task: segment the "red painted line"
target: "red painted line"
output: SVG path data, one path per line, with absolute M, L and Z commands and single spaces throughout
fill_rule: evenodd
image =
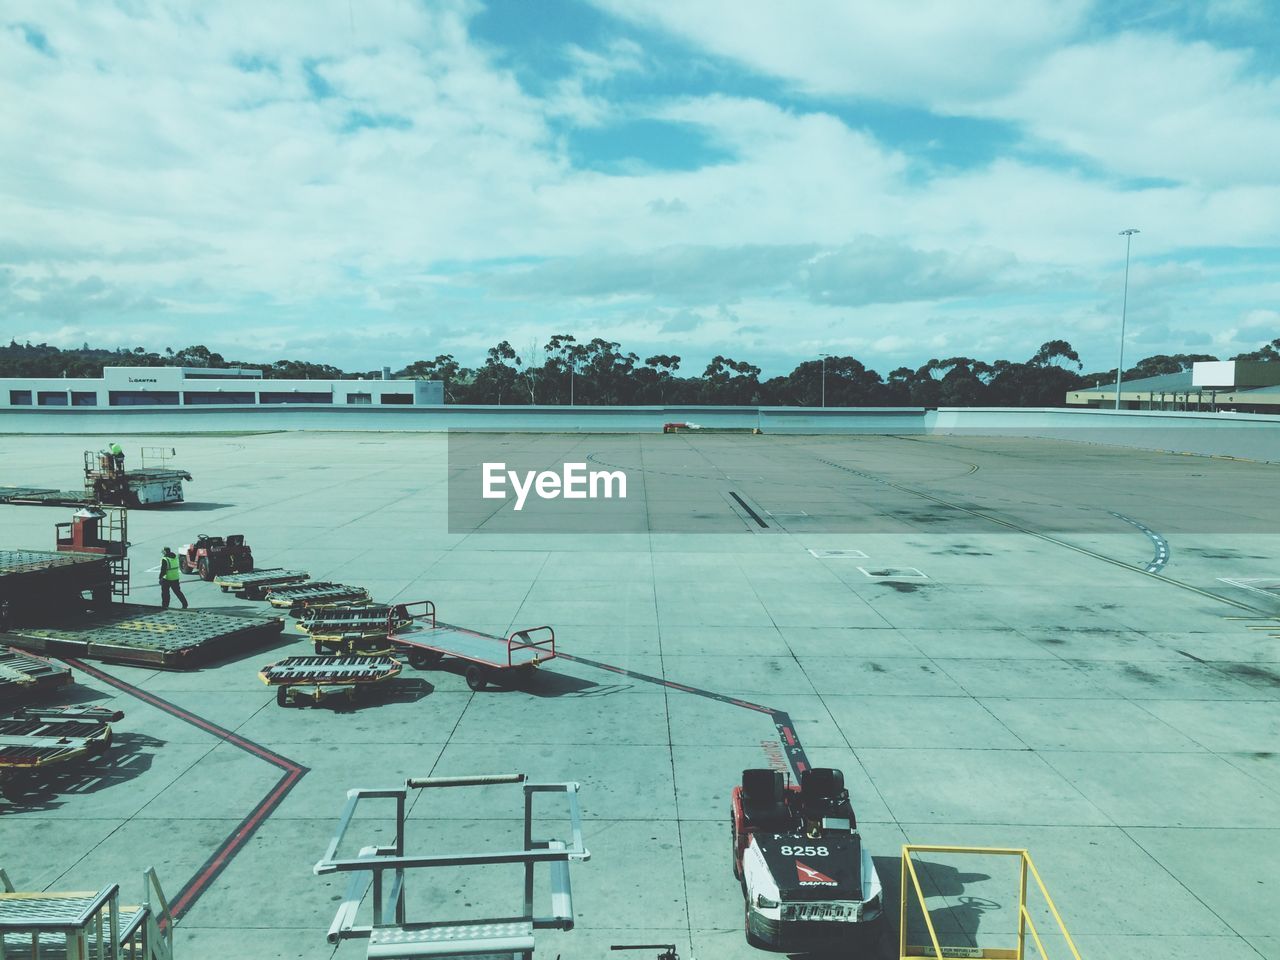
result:
M 781 731 L 788 745 L 794 745 L 796 741 L 795 735 L 790 727 L 784 726 Z
M 64 659 L 66 663 L 103 682 L 217 737 L 286 772 L 270 792 L 257 803 L 235 829 L 217 848 L 195 876 L 180 889 L 171 909 L 175 919 L 179 918 L 192 906 L 243 847 L 261 825 L 308 770 L 303 766 L 157 696 L 75 659 Z
M 172 908 L 175 918 L 180 917 L 202 894 L 212 881 L 229 863 L 251 837 L 261 823 L 303 775 L 303 770 L 299 768 L 286 774 L 271 791 L 254 809 L 235 831 L 214 854 L 202 869 L 184 886 Z
M 303 770 L 300 766 L 288 759 L 242 737 L 223 727 L 196 715 L 166 700 L 94 668 L 78 660 L 68 659 L 64 661 L 79 670 L 212 734 L 285 770 Z

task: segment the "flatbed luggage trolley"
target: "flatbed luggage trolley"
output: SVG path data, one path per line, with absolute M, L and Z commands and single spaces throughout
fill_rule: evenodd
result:
M 396 630 L 393 617 L 388 620 L 388 638 L 396 652 L 402 654 L 416 670 L 433 667 L 446 657 L 466 661 L 465 680 L 472 691 L 480 691 L 490 682 L 511 685 L 507 679 L 515 670 L 525 673 L 556 657 L 554 629 L 545 625 L 518 630 L 505 637 L 484 634 L 458 626 L 437 621 L 435 604 L 431 601 L 416 601 L 396 606 L 414 619 L 412 626 Z
M 278 706 L 285 707 L 304 699 L 317 703 L 331 695 L 345 694 L 353 704 L 366 689 L 375 684 L 391 680 L 401 672 L 402 664 L 390 656 L 354 656 L 293 656 L 264 667 L 258 675 L 266 685 L 276 687 Z

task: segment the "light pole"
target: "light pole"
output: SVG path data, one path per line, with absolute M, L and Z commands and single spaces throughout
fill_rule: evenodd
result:
M 1124 291 L 1122 303 L 1122 322 L 1120 335 L 1119 358 L 1116 382 L 1115 407 L 1117 411 L 1121 409 L 1121 382 L 1123 371 L 1124 344 L 1127 308 L 1127 291 L 1129 271 L 1131 238 L 1140 231 L 1135 228 L 1128 228 L 1118 233 L 1126 237 L 1126 259 L 1124 285 Z
M 825 409 L 825 361 L 831 354 L 820 353 L 822 371 L 821 376 L 821 406 Z

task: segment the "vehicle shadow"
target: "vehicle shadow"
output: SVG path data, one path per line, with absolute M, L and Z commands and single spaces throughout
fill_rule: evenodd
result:
M 215 502 L 206 502 L 185 500 L 179 503 L 168 505 L 183 512 L 199 512 L 219 510 L 239 506 L 238 504 Z
M 152 764 L 154 749 L 165 744 L 163 740 L 135 732 L 115 732 L 111 744 L 104 755 L 86 757 L 51 767 L 47 771 L 22 777 L 7 784 L 0 813 L 8 810 L 28 812 L 54 810 L 63 805 L 61 797 L 92 794 L 130 781 L 148 771 Z
M 336 714 L 350 714 L 394 703 L 415 703 L 431 694 L 435 688 L 431 683 L 419 677 L 398 676 L 372 685 L 355 699 L 340 693 L 335 693 L 310 702 L 295 702 L 289 709 L 297 708 L 326 710 Z

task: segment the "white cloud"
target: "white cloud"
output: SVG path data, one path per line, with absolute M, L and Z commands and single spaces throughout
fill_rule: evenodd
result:
M 676 4 L 663 0 L 595 0 L 598 6 L 623 19 L 671 32 L 701 49 L 785 80 L 801 91 L 817 95 L 864 96 L 900 103 L 929 104 L 944 90 L 965 98 L 1000 92 L 1031 63 L 1076 33 L 1088 4 L 1082 1 L 1023 0 L 1006 4 L 960 4 L 944 0 L 883 4 L 850 3 L 845 0 L 816 0 L 796 6 L 761 0 L 686 0 Z
M 1099 350 L 1113 333 L 1124 259 L 1118 229 L 1134 225 L 1134 323 L 1237 331 L 1276 294 L 1253 275 L 1223 266 L 1178 265 L 1183 248 L 1274 245 L 1280 185 L 1270 161 L 1280 143 L 1276 82 L 1253 70 L 1245 54 L 1143 33 L 1080 41 L 1083 5 L 1031 2 L 977 11 L 937 0 L 921 6 L 607 3 L 620 18 L 675 33 L 700 50 L 764 71 L 813 96 L 803 109 L 729 92 L 622 100 L 611 81 L 659 69 L 660 55 L 627 36 L 561 51 L 570 73 L 545 95 L 532 95 L 467 28 L 475 3 L 337 3 L 222 3 L 200 9 L 34 4 L 22 15 L 45 36 L 52 54 L 35 48 L 21 30 L 0 29 L 0 139 L 21 146 L 0 153 L 0 303 L 21 331 L 62 330 L 72 343 L 114 336 L 160 344 L 209 341 L 215 316 L 224 354 L 251 330 L 263 348 L 288 346 L 329 362 L 390 350 L 477 352 L 503 336 L 517 343 L 563 330 L 608 336 L 634 349 L 722 352 L 747 330 L 780 357 L 869 350 L 868 363 L 910 362 L 931 347 L 1022 356 L 1056 335 Z M 866 98 L 1012 121 L 1030 140 L 990 163 L 966 169 L 935 168 L 842 119 Z M 621 175 L 574 168 L 558 130 L 645 117 L 695 128 L 720 158 L 694 170 L 639 167 Z M 1168 177 L 1178 185 L 1128 190 L 1127 177 Z
M 1018 86 L 1007 94 L 965 104 L 971 113 L 1020 122 L 1032 136 L 1085 158 L 1117 176 L 1162 178 L 1212 186 L 1280 183 L 1274 158 L 1280 150 L 1280 80 L 1252 74 L 1250 55 L 1243 51 L 1218 49 L 1204 42 L 1185 42 L 1166 35 L 1127 33 L 1094 43 L 1071 46 L 1052 54 Z

